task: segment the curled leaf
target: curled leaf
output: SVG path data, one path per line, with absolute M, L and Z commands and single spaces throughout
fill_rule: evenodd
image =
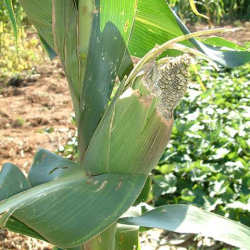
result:
M 207 17 L 207 16 L 200 13 L 198 11 L 196 7 L 195 1 L 193 0 L 189 0 L 192 11 L 197 15 L 202 17 L 206 19 L 209 19 L 209 17 Z

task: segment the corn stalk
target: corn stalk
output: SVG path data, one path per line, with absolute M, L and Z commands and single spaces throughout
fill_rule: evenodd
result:
M 191 59 L 189 55 L 174 57 L 183 51 L 203 57 L 210 62 L 228 66 L 236 66 L 250 61 L 250 52 L 242 50 L 225 50 L 211 47 L 194 39 L 198 36 L 226 30 L 214 30 L 190 34 L 184 25 L 172 12 L 168 5 L 162 0 L 72 0 L 65 1 L 56 0 L 19 0 L 30 20 L 35 26 L 43 44 L 51 58 L 58 54 L 66 75 L 75 111 L 78 134 L 79 157 L 77 163 L 64 159 L 44 149 L 37 151 L 27 179 L 17 167 L 10 163 L 5 164 L 0 174 L 0 226 L 16 232 L 47 241 L 55 245 L 55 249 L 83 249 L 87 250 L 110 249 L 139 249 L 138 234 L 139 226 L 156 227 L 183 233 L 200 233 L 239 247 L 247 248 L 250 238 L 250 229 L 242 225 L 191 206 L 182 205 L 161 207 L 141 215 L 139 207 L 133 208 L 145 200 L 150 189 L 150 182 L 148 177 L 160 158 L 169 140 L 174 120 L 173 111 L 187 90 L 188 80 L 188 68 Z M 131 55 L 142 57 L 137 66 L 133 66 Z M 113 98 L 110 97 L 117 82 L 118 87 Z M 158 60 L 165 51 L 169 57 Z M 220 230 L 215 230 L 214 225 Z

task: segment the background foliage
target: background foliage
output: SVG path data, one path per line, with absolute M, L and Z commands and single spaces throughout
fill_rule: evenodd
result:
M 35 30 L 30 24 L 25 14 L 18 1 L 13 0 L 13 6 L 16 16 L 17 23 L 19 27 L 18 31 L 19 33 L 18 37 L 18 41 L 16 41 L 13 32 L 12 28 L 5 5 L 4 1 L 0 1 L 0 86 L 4 86 L 9 79 L 13 78 L 19 78 L 20 74 L 23 73 L 28 74 L 32 73 L 33 67 L 35 64 L 41 61 L 43 53 L 42 47 L 39 42 L 35 34 Z
M 250 20 L 250 6 L 248 0 L 195 0 L 196 6 L 199 12 L 206 15 L 210 18 L 212 22 L 219 24 L 222 20 L 230 20 L 228 21 L 237 20 Z M 191 10 L 189 4 L 189 0 L 168 0 L 169 3 L 181 17 L 188 22 L 204 21 L 204 18 L 195 15 Z
M 17 43 L 18 51 L 16 49 L 16 42 L 14 36 L 8 32 L 6 27 L 0 26 L 0 82 L 4 85 L 8 79 L 14 78 L 18 78 L 20 74 L 31 74 L 33 70 L 34 65 L 42 60 L 42 55 L 43 51 L 41 46 L 36 36 L 33 36 L 32 31 L 28 33 L 23 30 L 19 30 L 19 38 Z

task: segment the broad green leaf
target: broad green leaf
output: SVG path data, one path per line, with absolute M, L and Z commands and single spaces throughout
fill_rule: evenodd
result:
M 44 39 L 38 32 L 38 34 L 39 38 L 41 42 L 41 43 L 46 51 L 48 55 L 50 60 L 53 60 L 57 55 L 56 53 Z
M 54 50 L 54 41 L 52 31 L 52 0 L 46 0 L 42 1 L 36 0 L 21 0 L 19 1 L 28 17 L 30 22 L 34 25 L 37 30 L 39 38 L 50 59 L 51 60 L 56 57 L 56 53 Z
M 118 76 L 121 82 L 123 80 L 125 76 L 128 76 L 133 69 L 133 62 L 129 52 L 127 48 L 126 47 L 125 52 L 118 72 Z
M 158 44 L 162 44 L 169 40 L 179 36 L 183 35 L 170 9 L 167 5 L 165 0 L 147 0 L 149 1 L 142 0 L 138 0 L 137 13 L 135 19 L 135 24 L 132 36 L 129 45 L 129 50 L 132 55 L 138 57 L 143 57 L 146 53 L 152 49 Z M 185 42 L 186 45 L 190 44 L 189 42 Z
M 134 24 L 134 20 L 136 12 L 137 6 L 137 1 L 139 0 L 119 0 L 121 1 L 115 0 L 101 0 L 100 3 L 101 10 L 100 17 L 101 21 L 100 26 L 101 31 L 103 31 L 107 22 L 112 22 L 116 27 L 119 31 L 119 32 L 124 39 L 125 43 L 127 44 L 130 38 L 132 29 Z
M 114 98 L 113 99 L 111 104 L 107 110 L 104 116 L 100 122 L 98 127 L 91 141 L 87 151 L 85 155 L 83 163 L 83 167 L 88 171 L 94 171 L 98 172 L 107 171 L 108 156 L 109 152 L 110 142 L 109 138 L 110 136 L 110 126 L 114 109 L 114 106 L 117 99 L 121 93 L 122 93 L 123 89 L 124 82 L 122 82 Z
M 204 44 L 194 38 L 188 40 L 199 50 L 208 56 L 214 61 L 220 65 L 231 68 L 240 66 L 250 61 L 250 52 L 246 51 L 241 51 L 236 50 L 230 51 L 231 50 L 227 51 L 222 50 L 221 43 L 221 39 L 219 42 L 218 46 L 214 47 L 214 46 Z M 184 34 L 189 34 L 190 32 L 185 25 L 178 17 L 175 13 L 176 20 L 180 28 Z M 225 42 L 223 47 L 227 47 L 227 43 Z M 230 43 L 230 49 L 232 45 Z M 213 44 L 216 45 L 218 44 Z
M 152 210 L 138 217 L 132 217 L 122 218 L 117 221 L 123 224 L 130 225 L 134 225 L 148 227 L 154 227 L 176 232 L 181 233 L 188 233 L 201 234 L 202 236 L 211 237 L 217 240 L 222 241 L 226 243 L 243 249 L 249 249 L 250 235 L 250 228 L 247 227 L 241 224 L 212 213 L 204 211 L 198 208 L 193 206 L 183 205 L 166 205 Z
M 140 203 L 147 202 L 149 198 L 151 189 L 151 178 L 152 177 L 148 176 L 144 186 L 140 194 L 133 205 L 134 206 L 136 206 L 140 204 Z
M 8 198 L 16 194 L 17 193 L 24 191 L 30 188 L 30 185 L 26 178 L 19 168 L 12 164 L 8 163 L 5 163 L 0 173 L 0 186 L 1 190 L 0 195 L 0 200 L 3 200 Z
M 54 48 L 54 42 L 53 38 L 51 24 L 52 26 L 52 0 L 42 0 L 44 1 L 36 0 L 19 0 L 20 3 L 28 17 L 31 23 L 34 25 L 38 32 L 49 45 L 53 50 Z
M 33 187 L 0 202 L 0 213 L 2 216 L 11 215 L 23 224 L 17 224 L 15 231 L 17 232 L 20 225 L 20 232 L 25 234 L 24 230 L 29 230 L 28 236 L 34 231 L 47 241 L 57 246 L 64 248 L 69 248 L 77 246 L 85 242 L 101 232 L 117 220 L 132 204 L 139 194 L 146 180 L 146 176 L 117 174 L 111 174 L 96 176 L 87 176 L 81 167 L 49 152 L 41 149 L 36 156 L 29 179 L 32 183 L 32 177 L 34 178 Z M 12 229 L 15 225 L 7 223 L 5 227 Z M 10 180 L 7 185 L 13 186 L 14 185 Z M 45 164 L 49 164 L 47 173 Z M 26 228 L 21 226 L 25 224 Z M 41 180 L 39 180 L 38 175 L 40 176 Z M 14 214 L 6 214 L 12 212 Z
M 211 36 L 213 37 L 205 38 L 201 39 L 202 42 L 206 44 L 208 44 L 214 46 L 218 46 L 227 49 L 239 50 L 246 51 L 246 48 L 240 46 L 232 42 L 220 37 L 215 36 Z
M 126 51 L 126 45 L 129 39 L 133 24 L 135 13 L 136 0 L 96 0 L 95 4 L 90 42 L 87 58 L 87 63 L 82 88 L 82 92 L 80 98 L 80 109 L 81 107 L 79 126 L 79 143 L 80 161 L 82 161 L 84 154 L 89 143 L 108 104 L 117 75 L 124 76 L 124 72 L 127 72 L 127 68 L 131 68 L 131 60 L 124 60 L 126 59 L 130 59 Z
M 4 166 L 0 173 L 0 185 L 1 189 L 0 196 L 0 200 L 3 200 L 8 198 L 18 193 L 26 190 L 30 188 L 30 185 L 26 178 L 19 168 L 18 169 L 15 165 L 8 163 L 4 165 Z M 44 240 L 44 238 L 21 222 L 16 219 L 12 217 L 7 217 L 8 220 L 5 226 L 10 230 L 16 232 L 17 232 L 33 237 Z M 5 224 L 5 220 L 4 223 L 2 224 Z
M 12 1 L 13 0 L 5 0 L 5 4 L 10 18 L 12 25 L 14 33 L 14 35 L 17 42 L 18 37 L 18 33 L 16 20 L 15 15 L 13 10 Z
M 122 250 L 127 249 L 125 250 L 136 249 L 140 249 L 138 248 L 139 242 L 139 231 L 138 227 L 127 225 L 118 224 L 116 231 L 116 246 L 115 250 Z
M 32 187 L 40 185 L 57 179 L 66 175 L 66 176 L 72 173 L 72 175 L 75 171 L 79 171 L 79 165 L 74 162 L 69 160 L 50 152 L 50 151 L 44 149 L 40 149 L 35 156 L 33 160 L 33 163 L 28 175 L 28 179 L 31 186 Z
M 183 23 L 171 9 L 168 5 L 165 0 L 147 0 L 149 1 L 138 0 L 138 10 L 135 21 L 135 25 L 133 34 L 129 45 L 129 49 L 132 55 L 139 57 L 143 57 L 146 53 L 158 44 L 162 44 L 169 40 L 184 34 L 189 34 L 189 31 Z M 194 46 L 199 50 L 208 56 L 214 61 L 222 66 L 233 67 L 239 66 L 250 61 L 250 52 L 246 51 L 221 51 L 220 43 L 215 47 L 204 44 L 194 39 L 182 43 L 190 47 Z M 170 50 L 166 54 L 173 56 L 180 54 L 178 52 Z M 225 48 L 227 45 L 225 42 Z
M 15 218 L 14 217 L 10 217 L 5 225 L 5 229 L 6 228 L 11 231 L 14 232 L 18 233 L 31 237 L 45 241 L 48 241 L 45 238 L 40 235 L 35 231 L 30 228 L 26 225 Z

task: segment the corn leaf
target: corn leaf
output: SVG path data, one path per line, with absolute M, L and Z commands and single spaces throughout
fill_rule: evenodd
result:
M 81 162 L 87 147 L 108 104 L 117 75 L 124 76 L 131 64 L 130 56 L 126 52 L 126 44 L 128 43 L 132 29 L 136 9 L 135 8 L 137 0 L 95 0 L 95 12 L 93 16 L 91 36 L 90 41 L 90 45 L 87 57 L 87 62 L 82 89 L 80 104 L 81 110 L 79 125 L 79 144 L 80 160 Z
M 5 164 L 0 173 L 0 185 L 1 189 L 0 196 L 0 200 L 3 200 L 8 198 L 18 193 L 26 190 L 30 188 L 30 184 L 27 180 L 23 173 L 15 165 L 7 163 L 8 164 Z M 43 237 L 27 226 L 13 217 L 10 217 L 6 223 L 6 227 L 12 231 L 15 232 L 21 233 L 29 236 L 32 237 L 40 239 L 45 240 Z
M 1 216 L 10 215 L 15 219 L 11 223 L 11 217 L 4 226 L 17 232 L 19 227 L 21 233 L 25 233 L 29 235 L 42 238 L 51 243 L 62 248 L 70 248 L 75 247 L 87 241 L 104 230 L 117 220 L 131 205 L 139 194 L 146 180 L 145 176 L 111 174 L 96 176 L 87 176 L 81 167 L 45 150 L 40 150 L 36 155 L 29 179 L 33 187 L 21 192 L 11 197 L 0 202 L 0 212 Z M 9 170 L 8 177 L 12 173 L 7 186 L 5 184 L 4 193 L 10 186 L 10 190 L 17 182 L 19 186 L 24 177 L 16 173 L 18 169 L 15 165 L 10 164 L 3 167 L 8 170 L 1 172 L 1 179 L 7 179 L 5 171 Z M 14 168 L 15 172 L 11 172 Z M 34 177 L 34 181 L 30 180 Z M 42 181 L 39 180 L 39 175 Z
M 56 53 L 54 50 L 54 43 L 51 25 L 52 25 L 52 0 L 46 0 L 42 1 L 36 0 L 21 0 L 19 1 L 27 15 L 30 21 L 35 27 L 37 30 L 39 38 L 50 59 L 51 60 L 56 57 Z
M 30 188 L 30 185 L 23 173 L 20 171 L 18 167 L 9 163 L 6 163 L 2 169 L 0 173 L 1 173 L 0 178 L 0 185 L 1 189 L 0 196 L 0 200 L 3 200 L 15 194 L 26 190 Z
M 56 53 L 44 39 L 38 32 L 38 34 L 39 38 L 41 42 L 41 43 L 46 51 L 48 55 L 50 60 L 53 60 L 57 55 Z
M 42 0 L 44 1 L 36 0 L 19 0 L 20 3 L 28 17 L 31 23 L 34 25 L 38 32 L 49 45 L 53 50 L 54 48 L 54 42 L 53 38 L 51 24 L 52 26 L 52 0 Z
M 207 237 L 211 237 L 217 240 L 222 241 L 226 243 L 243 249 L 249 249 L 250 235 L 250 229 L 244 225 L 209 212 L 204 211 L 196 207 L 187 205 L 166 205 L 152 210 L 138 217 L 132 217 L 122 218 L 117 221 L 123 224 L 130 225 L 134 225 L 148 227 L 154 227 L 176 232 L 181 233 L 187 233 L 200 234 Z
M 232 43 L 230 43 L 229 48 L 228 45 L 228 40 L 227 42 L 226 38 L 224 44 L 220 39 L 217 44 L 216 40 L 212 41 L 214 42 L 213 46 L 203 43 L 199 41 L 194 38 L 189 39 L 189 41 L 199 50 L 208 56 L 214 61 L 218 64 L 222 66 L 231 68 L 240 66 L 250 61 L 250 52 L 248 51 L 236 50 L 225 50 L 227 47 L 230 49 L 232 48 Z M 174 14 L 177 22 L 180 28 L 184 34 L 190 34 L 190 32 L 184 24 L 178 17 L 176 14 Z M 235 47 L 237 46 L 236 44 Z
M 183 23 L 171 9 L 168 5 L 165 0 L 147 0 L 149 1 L 138 0 L 138 10 L 135 21 L 135 25 L 133 34 L 129 45 L 129 49 L 132 55 L 139 57 L 142 57 L 157 44 L 162 44 L 169 40 L 184 34 L 189 34 L 189 31 Z M 190 47 L 194 46 L 203 53 L 210 57 L 214 61 L 220 65 L 228 67 L 236 67 L 241 65 L 250 61 L 250 52 L 246 51 L 237 51 L 239 50 L 227 51 L 221 50 L 221 41 L 217 45 L 215 40 L 214 42 L 216 47 L 204 44 L 193 38 L 188 41 L 183 43 L 184 44 Z M 170 50 L 166 53 L 172 56 L 180 54 L 176 51 Z M 227 42 L 223 46 L 227 47 Z
M 30 228 L 26 225 L 15 218 L 14 217 L 10 217 L 4 227 L 13 232 L 18 233 L 31 237 L 35 238 L 40 240 L 47 241 L 47 240 L 35 231 Z
M 135 24 L 132 36 L 129 45 L 129 50 L 132 55 L 140 58 L 144 56 L 147 52 L 154 48 L 156 44 L 162 44 L 169 40 L 179 36 L 184 35 L 176 22 L 175 18 L 172 13 L 165 0 L 148 0 L 146 1 L 142 0 L 138 0 L 138 11 L 135 18 Z M 184 44 L 191 46 L 189 42 L 185 41 Z
M 115 235 L 116 241 L 116 250 L 121 250 L 140 249 L 138 248 L 139 242 L 139 229 L 134 226 L 133 226 L 118 224 L 116 231 L 116 237 Z
M 231 49 L 236 50 L 247 51 L 247 49 L 232 42 L 220 37 L 214 36 L 208 38 L 206 37 L 202 39 L 203 38 L 198 39 L 201 40 L 204 44 L 208 44 L 214 46 L 218 46 L 225 49 Z
M 5 0 L 5 3 L 8 13 L 9 16 L 11 21 L 14 33 L 14 35 L 17 42 L 18 37 L 18 33 L 16 20 L 15 15 L 13 10 L 12 1 L 10 0 Z

